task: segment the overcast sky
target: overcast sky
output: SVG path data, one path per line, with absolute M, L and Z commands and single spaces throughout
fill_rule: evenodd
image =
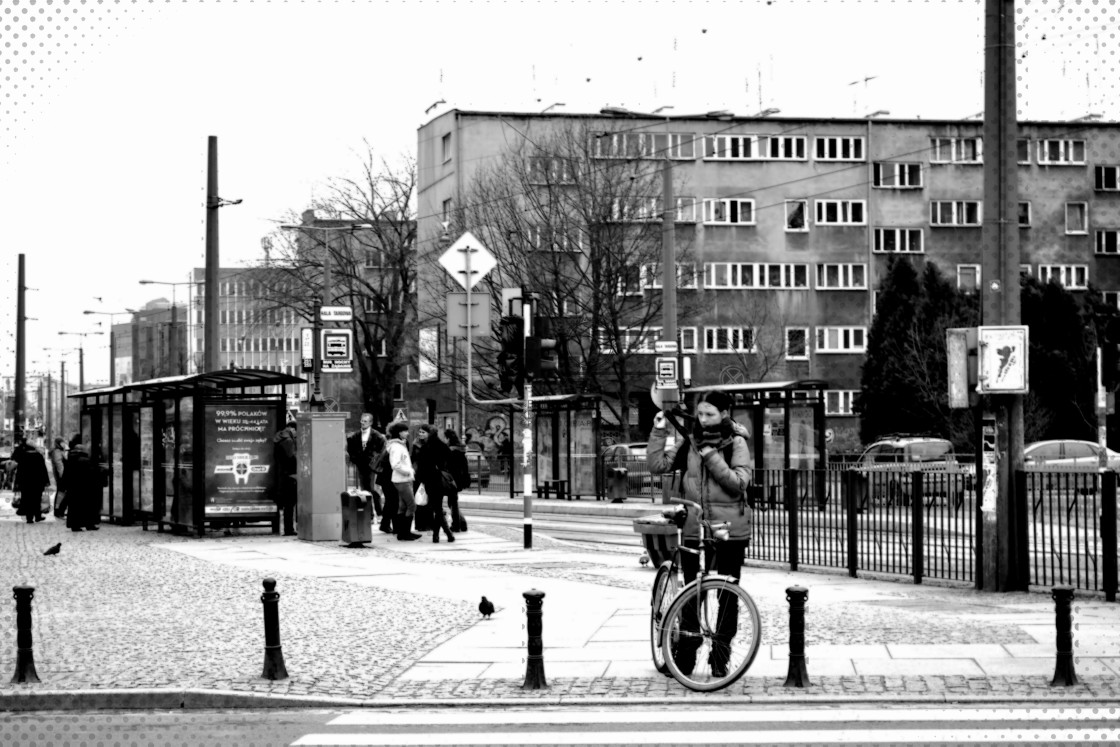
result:
M 416 2 L 216 2 L 164 3 L 67 0 L 0 0 L 0 375 L 14 373 L 16 256 L 26 254 L 29 371 L 57 371 L 59 358 L 80 339 L 56 334 L 102 330 L 83 310 L 121 311 L 172 292 L 137 283 L 138 279 L 185 281 L 191 268 L 205 264 L 206 137 L 218 136 L 220 196 L 244 202 L 220 211 L 222 266 L 241 266 L 260 257 L 260 241 L 288 211 L 302 211 L 331 176 L 352 173 L 365 140 L 390 161 L 415 151 L 417 126 L 449 108 L 537 111 L 562 101 L 566 112 L 594 112 L 607 105 L 647 111 L 670 104 L 674 115 L 725 109 L 744 115 L 777 106 L 782 116 L 857 117 L 882 108 L 897 117 L 964 118 L 983 109 L 983 1 L 747 0 L 740 2 Z M 1019 1 L 1020 119 L 1069 119 L 1092 112 L 1120 121 L 1117 56 L 1120 9 L 1116 1 Z M 87 382 L 108 379 L 107 335 L 87 338 Z

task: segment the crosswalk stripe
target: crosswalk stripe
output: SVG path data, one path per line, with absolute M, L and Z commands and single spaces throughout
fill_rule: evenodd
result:
M 1116 729 L 1004 729 L 899 729 L 869 730 L 865 729 L 760 731 L 712 731 L 708 730 L 624 732 L 524 732 L 502 733 L 426 732 L 406 734 L 309 734 L 292 743 L 293 747 L 305 747 L 322 745 L 405 746 L 428 745 L 439 747 L 446 745 L 510 745 L 514 744 L 585 745 L 594 744 L 639 745 L 663 744 L 676 745 L 707 744 L 865 744 L 997 742 L 1036 742 L 1041 740 L 1058 742 L 1111 742 L 1119 736 Z M 719 714 L 711 713 L 710 718 L 720 718 Z
M 820 707 L 813 709 L 778 709 L 720 710 L 716 716 L 710 711 L 679 711 L 667 708 L 663 711 L 622 712 L 574 710 L 570 711 L 446 711 L 430 710 L 421 712 L 393 713 L 376 710 L 355 711 L 340 715 L 329 722 L 329 726 L 410 726 L 421 724 L 428 726 L 471 725 L 607 725 L 630 724 L 643 728 L 664 724 L 710 723 L 714 716 L 722 724 L 857 722 L 865 723 L 1018 721 L 1041 722 L 1120 722 L 1120 708 L 947 708 L 912 710 L 831 708 Z

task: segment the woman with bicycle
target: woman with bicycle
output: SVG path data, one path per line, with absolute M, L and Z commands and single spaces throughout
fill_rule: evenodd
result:
M 753 512 L 747 501 L 747 490 L 753 470 L 753 460 L 746 440 L 730 417 L 731 395 L 715 391 L 702 394 L 695 407 L 695 420 L 687 438 L 677 447 L 666 447 L 667 421 L 664 413 L 658 413 L 648 442 L 647 461 L 652 474 L 683 470 L 683 497 L 702 506 L 703 519 L 712 523 L 727 523 L 728 538 L 717 542 L 705 554 L 705 563 L 709 571 L 714 563 L 716 573 L 739 578 L 746 547 L 750 540 L 753 526 Z M 738 610 L 735 600 L 721 593 L 715 636 L 728 644 L 738 629 Z M 680 669 L 689 674 L 694 667 L 699 638 L 685 639 L 673 654 Z M 696 550 L 700 541 L 700 518 L 695 510 L 688 510 L 683 526 L 682 546 Z M 726 646 L 713 646 L 708 656 L 713 676 L 720 677 L 727 672 Z M 694 580 L 699 572 L 699 555 L 685 551 L 680 557 L 686 585 Z M 694 614 L 691 620 L 682 617 L 682 627 L 698 626 Z

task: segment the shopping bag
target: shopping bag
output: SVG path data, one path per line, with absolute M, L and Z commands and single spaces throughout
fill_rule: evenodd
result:
M 414 497 L 416 506 L 428 506 L 428 495 L 425 487 L 422 483 L 416 491 Z

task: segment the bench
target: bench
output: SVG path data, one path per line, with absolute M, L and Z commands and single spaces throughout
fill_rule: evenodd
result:
M 538 498 L 549 499 L 554 491 L 557 500 L 572 500 L 568 490 L 568 480 L 564 479 L 551 479 L 541 481 L 536 492 Z

